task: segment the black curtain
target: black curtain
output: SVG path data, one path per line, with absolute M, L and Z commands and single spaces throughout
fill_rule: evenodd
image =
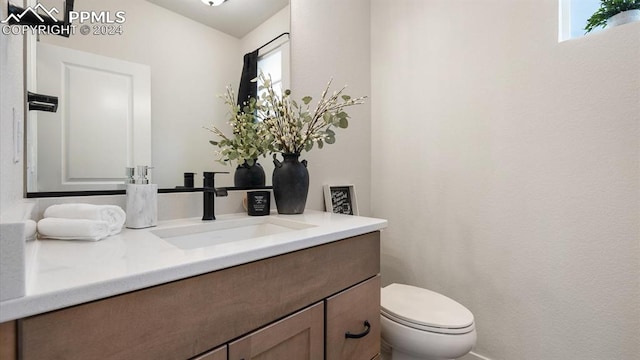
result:
M 257 98 L 257 82 L 252 82 L 258 75 L 257 63 L 258 61 L 258 50 L 244 55 L 244 63 L 239 87 L 237 103 L 242 108 L 245 101 L 250 97 Z

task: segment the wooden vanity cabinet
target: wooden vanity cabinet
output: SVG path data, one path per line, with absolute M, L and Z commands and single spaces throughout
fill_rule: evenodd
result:
M 302 353 L 301 359 L 326 359 L 333 359 L 368 360 L 376 356 L 380 350 L 379 337 L 379 281 L 380 255 L 379 232 L 365 234 L 141 290 L 18 320 L 19 359 L 27 360 L 64 359 L 183 359 L 214 360 L 227 359 L 299 359 L 291 354 Z M 365 319 L 370 322 L 370 333 L 361 339 L 345 338 L 345 332 L 358 333 L 363 331 Z

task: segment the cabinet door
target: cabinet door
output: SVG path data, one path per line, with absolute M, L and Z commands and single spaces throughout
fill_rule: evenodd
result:
M 326 360 L 369 360 L 375 357 L 380 351 L 380 277 L 379 275 L 331 297 L 326 300 Z
M 226 345 L 213 350 L 208 352 L 197 357 L 191 360 L 227 360 L 227 347 Z
M 0 323 L 0 359 L 5 360 L 10 360 L 17 359 L 17 347 L 16 326 L 16 322 L 11 320 L 10 322 Z
M 324 307 L 322 302 L 312 306 L 229 344 L 229 360 L 324 360 Z

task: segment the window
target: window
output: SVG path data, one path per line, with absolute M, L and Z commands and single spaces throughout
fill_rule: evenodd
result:
M 559 41 L 563 41 L 584 36 L 586 23 L 593 13 L 595 13 L 600 6 L 601 0 L 559 0 L 560 10 L 560 14 L 559 18 L 560 22 L 559 30 L 560 28 Z M 600 28 L 592 30 L 592 33 L 602 30 Z
M 282 52 L 281 48 L 278 48 L 258 58 L 258 74 L 263 73 L 267 77 L 271 77 L 273 89 L 278 93 L 280 93 L 283 87 L 282 84 Z M 258 96 L 260 97 L 265 90 L 258 90 Z M 258 86 L 263 85 L 259 80 Z
M 265 49 L 264 54 L 261 50 L 258 60 L 258 74 L 263 73 L 266 77 L 271 76 L 273 87 L 276 92 L 280 92 L 284 89 L 290 89 L 289 76 L 290 72 L 289 51 L 290 48 L 288 39 L 283 39 L 278 45 Z M 258 96 L 260 97 L 264 91 L 258 90 Z M 263 85 L 259 80 L 258 86 Z

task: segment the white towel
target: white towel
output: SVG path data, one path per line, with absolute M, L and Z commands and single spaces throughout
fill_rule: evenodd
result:
M 68 240 L 86 240 L 97 241 L 109 236 L 109 225 L 106 221 L 82 219 L 66 219 L 49 217 L 41 220 L 37 223 L 37 228 L 41 238 Z
M 36 236 L 36 231 L 37 225 L 35 221 L 30 219 L 24 221 L 25 225 L 24 234 L 25 240 L 28 241 L 35 240 Z
M 126 214 L 119 206 L 111 205 L 97 205 L 78 203 L 73 203 L 71 204 L 65 204 L 53 205 L 47 208 L 44 213 L 44 218 L 56 218 L 79 219 L 98 220 L 107 222 L 109 226 L 109 235 L 114 235 L 119 233 L 122 229 L 126 219 Z

